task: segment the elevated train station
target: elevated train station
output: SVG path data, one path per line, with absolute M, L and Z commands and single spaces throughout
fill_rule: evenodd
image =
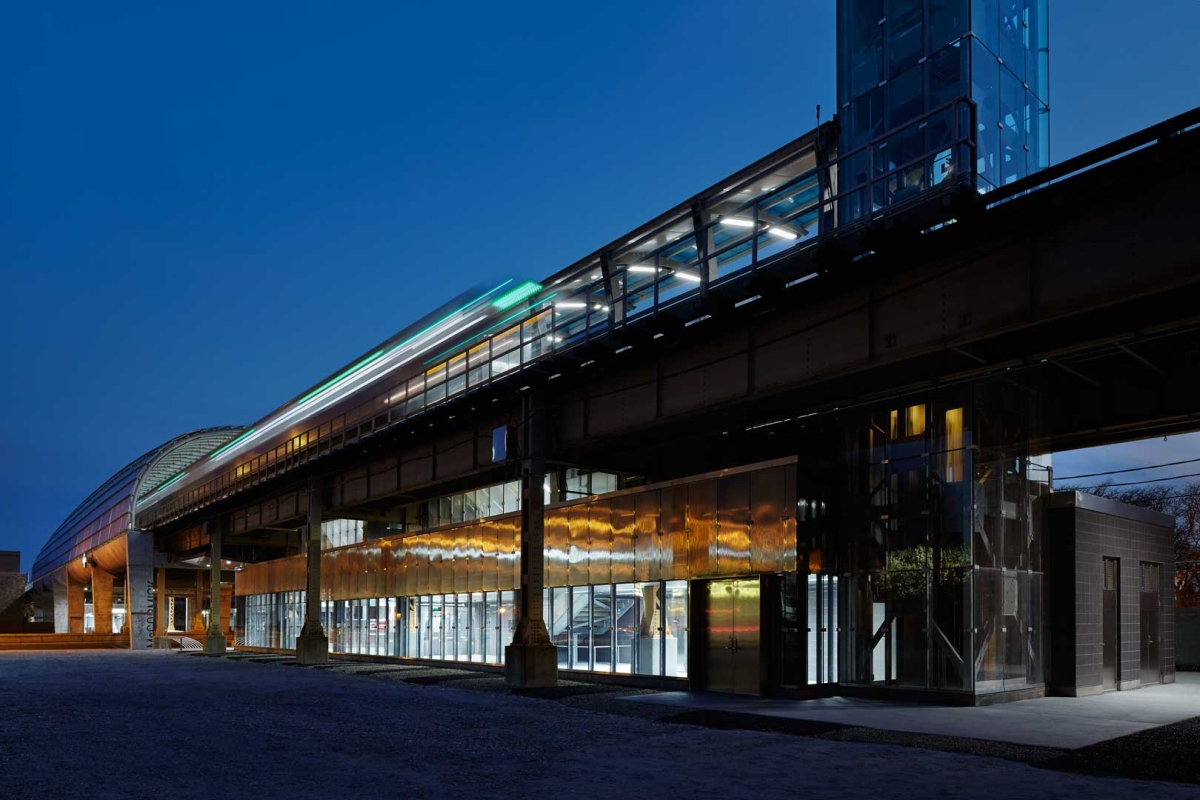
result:
M 308 664 L 334 653 L 504 668 L 512 686 L 548 685 L 564 674 L 737 693 L 805 696 L 853 692 L 982 703 L 1054 692 L 1082 694 L 1172 680 L 1170 519 L 1054 493 L 1051 451 L 1200 429 L 1200 408 L 1188 381 L 1200 362 L 1200 251 L 1191 222 L 1200 214 L 1200 109 L 1049 168 L 1045 0 L 972 6 L 928 0 L 890 18 L 866 0 L 840 0 L 838 116 L 560 271 L 469 290 L 251 424 L 188 433 L 135 460 L 82 504 L 45 545 L 29 577 L 62 632 L 127 633 L 132 648 L 179 644 L 289 651 Z M 124 614 L 114 613 L 113 586 L 123 587 Z

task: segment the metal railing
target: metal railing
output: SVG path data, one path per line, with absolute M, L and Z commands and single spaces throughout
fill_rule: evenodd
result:
M 767 269 L 806 249 L 884 216 L 896 208 L 933 199 L 935 189 L 973 187 L 975 106 L 966 96 L 944 104 L 908 124 L 832 160 L 824 160 L 816 141 L 715 192 L 687 209 L 651 224 L 626 241 L 550 279 L 542 292 L 490 328 L 426 360 L 419 371 L 342 414 L 309 429 L 198 485 L 186 486 L 138 515 L 144 528 L 171 521 L 405 421 L 447 401 L 508 377 L 535 363 L 588 342 L 608 337 L 634 323 L 708 294 L 710 289 Z

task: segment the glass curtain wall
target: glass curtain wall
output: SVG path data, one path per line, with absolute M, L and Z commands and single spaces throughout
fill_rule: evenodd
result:
M 846 483 L 838 554 L 845 571 L 841 598 L 831 597 L 819 578 L 809 589 L 837 615 L 842 629 L 841 662 L 821 666 L 827 675 L 831 669 L 845 682 L 989 692 L 1041 684 L 1044 676 L 1042 634 L 1042 512 L 1038 498 L 1049 492 L 1049 465 L 1028 455 L 1028 444 L 1038 409 L 1026 386 L 995 382 L 929 394 L 864 412 L 848 430 Z M 810 647 L 817 646 L 810 623 Z
M 656 676 L 687 677 L 688 594 L 686 581 L 655 582 L 556 588 L 546 590 L 545 614 L 563 669 Z M 492 591 L 410 597 L 328 601 L 321 603 L 322 624 L 329 638 L 331 652 L 495 664 L 503 664 L 505 647 L 512 641 L 518 619 L 517 597 L 514 591 Z M 304 591 L 248 596 L 242 599 L 245 645 L 293 649 L 304 617 Z
M 849 155 L 873 141 L 878 146 L 853 156 L 839 167 L 839 190 L 852 190 L 839 205 L 839 222 L 850 222 L 938 184 L 964 169 L 975 169 L 980 191 L 1014 181 L 1048 165 L 1048 75 L 1047 0 L 838 0 L 838 60 L 839 156 Z M 963 113 L 974 138 L 975 154 L 959 153 L 951 144 Z M 867 194 L 852 191 L 874 176 L 900 170 Z M 975 122 L 971 128 L 969 108 L 953 102 L 968 97 L 975 105 Z

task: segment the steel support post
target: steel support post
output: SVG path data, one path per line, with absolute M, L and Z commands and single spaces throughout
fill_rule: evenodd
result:
M 328 663 L 328 639 L 322 628 L 320 612 L 321 595 L 322 507 L 322 491 L 320 477 L 311 475 L 308 486 L 307 563 L 306 578 L 306 605 L 305 620 L 296 645 L 296 662 L 305 665 Z
M 557 650 L 551 642 L 543 617 L 544 543 L 545 421 L 544 395 L 537 391 L 527 391 L 522 399 L 521 450 L 521 481 L 522 485 L 520 575 L 520 617 L 512 643 L 506 647 L 506 683 L 513 688 L 526 688 L 557 685 Z

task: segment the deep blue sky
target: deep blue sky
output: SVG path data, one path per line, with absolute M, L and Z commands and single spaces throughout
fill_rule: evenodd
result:
M 353 3 L 39 3 L 11 4 L 0 37 L 0 305 L 4 385 L 0 395 L 0 548 L 22 549 L 26 568 L 49 533 L 86 494 L 131 458 L 186 429 L 252 421 L 468 285 L 508 277 L 542 277 L 814 126 L 814 105 L 834 110 L 834 0 L 650 3 L 617 1 L 604 4 Z M 1051 5 L 1052 158 L 1060 160 L 1200 104 L 1200 3 L 1190 0 L 1130 4 L 1113 0 L 1058 0 Z M 1108 458 L 1155 460 L 1150 445 Z

